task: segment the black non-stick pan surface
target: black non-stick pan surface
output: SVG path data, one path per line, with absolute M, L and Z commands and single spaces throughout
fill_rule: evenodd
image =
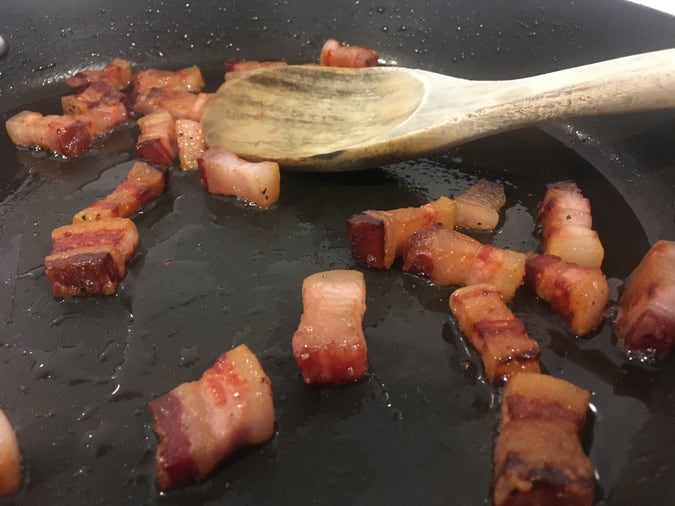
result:
M 230 198 L 206 194 L 195 174 L 172 169 L 168 192 L 135 217 L 141 244 L 115 297 L 54 300 L 42 266 L 52 228 L 68 223 L 75 212 L 111 191 L 132 166 L 136 127 L 119 128 L 78 159 L 66 161 L 13 147 L 3 130 L 0 137 L 0 405 L 14 425 L 24 457 L 25 482 L 18 496 L 0 504 L 442 504 L 465 505 L 489 504 L 492 445 L 496 432 L 499 391 L 486 382 L 479 359 L 458 331 L 447 308 L 449 289 L 399 271 L 369 271 L 350 257 L 345 219 L 364 209 L 419 205 L 439 196 L 457 194 L 481 177 L 504 182 L 508 202 L 497 232 L 475 236 L 484 241 L 526 252 L 539 246 L 532 216 L 548 182 L 574 178 L 592 202 L 594 223 L 607 251 L 604 266 L 615 304 L 625 278 L 656 238 L 674 239 L 675 112 L 667 111 L 547 124 L 484 139 L 426 159 L 354 173 L 324 174 L 283 173 L 281 199 L 271 210 L 261 211 Z M 0 62 L 0 113 L 3 121 L 22 108 L 56 113 L 65 75 L 73 70 L 123 56 L 139 67 L 175 68 L 199 63 L 214 89 L 222 78 L 222 62 L 230 58 L 284 59 L 294 63 L 316 60 L 324 38 L 332 37 L 377 48 L 385 61 L 473 78 L 516 77 L 633 53 L 675 46 L 675 18 L 619 1 L 572 2 L 494 1 L 404 3 L 390 2 L 140 2 L 111 5 L 106 2 L 45 2 L 15 0 L 3 4 L 0 29 L 9 49 Z M 610 321 L 591 336 L 576 339 L 550 310 L 523 287 L 511 305 L 541 347 L 544 370 L 592 391 L 589 428 L 583 439 L 597 473 L 597 505 L 667 505 L 675 498 L 674 368 L 672 360 L 654 364 L 628 360 L 614 345 Z M 273 384 L 277 431 L 270 443 L 236 453 L 200 485 L 160 494 L 155 490 L 153 465 L 156 441 L 146 403 L 183 382 L 197 379 L 220 353 L 244 342 L 256 353 Z M 306 387 L 292 358 L 290 342 L 302 309 L 299 286 L 306 275 L 332 268 L 354 268 L 365 272 L 368 307 L 364 323 L 370 370 L 364 381 L 338 388 Z

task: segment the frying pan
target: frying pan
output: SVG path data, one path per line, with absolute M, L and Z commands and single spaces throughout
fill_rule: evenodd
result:
M 0 317 L 0 405 L 15 426 L 25 461 L 26 482 L 18 496 L 0 501 L 7 504 L 489 504 L 492 444 L 497 428 L 498 392 L 485 381 L 479 361 L 448 315 L 449 290 L 395 270 L 368 272 L 350 258 L 344 220 L 361 209 L 402 207 L 461 192 L 480 176 L 505 182 L 508 204 L 498 232 L 476 236 L 482 240 L 524 251 L 537 249 L 532 216 L 547 182 L 574 177 L 593 205 L 594 224 L 607 250 L 604 266 L 616 302 L 625 278 L 656 238 L 674 238 L 675 111 L 663 111 L 547 124 L 481 140 L 432 158 L 349 174 L 284 174 L 281 200 L 266 213 L 227 198 L 205 194 L 194 173 L 172 171 L 169 191 L 135 218 L 142 242 L 115 297 L 54 300 L 42 267 L 52 229 L 68 222 L 76 211 L 112 190 L 132 164 L 135 126 L 120 127 L 77 160 L 63 161 L 13 147 L 5 133 L 0 133 Z M 199 63 L 213 90 L 222 78 L 222 62 L 228 58 L 283 59 L 296 63 L 316 60 L 323 41 L 329 36 L 378 49 L 384 62 L 476 79 L 512 78 L 675 45 L 675 18 L 622 1 L 434 1 L 408 3 L 385 0 L 298 2 L 255 0 L 215 2 L 157 1 L 136 2 L 4 0 L 0 29 L 9 49 L 0 61 L 0 113 L 3 121 L 22 108 L 56 113 L 65 75 L 122 56 L 140 67 L 176 68 Z M 671 504 L 675 496 L 674 367 L 672 361 L 654 364 L 627 360 L 616 348 L 609 323 L 590 337 L 576 339 L 546 307 L 523 288 L 512 306 L 541 347 L 543 369 L 592 391 L 589 429 L 583 441 L 597 471 L 597 504 Z M 256 353 L 273 383 L 277 434 L 268 444 L 236 453 L 201 484 L 161 495 L 155 490 L 153 463 L 156 440 L 145 403 L 181 383 L 198 378 L 220 353 L 244 341 Z M 338 388 L 305 387 L 291 357 L 290 340 L 301 313 L 300 283 L 310 273 L 333 268 L 358 268 L 366 274 L 368 308 L 364 324 L 369 350 L 370 375 L 360 383 Z

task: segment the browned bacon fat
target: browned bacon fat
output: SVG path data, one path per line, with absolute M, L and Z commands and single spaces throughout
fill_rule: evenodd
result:
M 279 165 L 275 162 L 248 162 L 240 158 L 232 152 L 223 148 L 209 148 L 198 160 L 201 182 L 209 192 L 237 197 L 238 199 L 250 202 L 261 208 L 267 208 L 277 202 L 280 192 L 280 172 Z
M 584 426 L 590 393 L 566 381 L 537 373 L 519 372 L 512 376 L 503 391 L 500 412 L 500 428 L 494 449 L 493 499 L 495 506 L 516 505 L 569 505 L 590 506 L 593 500 L 595 483 L 592 466 L 580 443 L 580 435 Z
M 180 165 L 183 170 L 193 170 L 198 169 L 198 160 L 204 153 L 206 149 L 206 144 L 203 132 L 199 122 L 187 119 L 179 119 L 175 121 L 176 136 Z
M 455 204 L 453 200 L 443 196 L 436 200 L 418 207 L 401 208 L 387 211 L 373 210 L 368 210 L 353 216 L 346 222 L 350 241 L 352 256 L 359 261 L 372 268 L 389 269 L 397 257 L 402 256 L 405 245 L 410 237 L 415 231 L 435 223 L 441 223 L 450 228 L 454 227 L 455 218 Z
M 480 283 L 491 283 L 498 289 L 505 301 L 511 300 L 518 287 L 522 284 L 525 272 L 525 254 L 484 244 L 468 236 L 439 224 L 436 224 L 414 233 L 407 244 L 404 256 L 403 270 L 426 276 L 434 283 L 441 285 L 468 285 Z
M 338 41 L 333 39 L 328 39 L 325 43 L 322 48 L 320 56 L 320 65 L 326 66 L 355 68 L 372 67 L 377 65 L 379 56 L 377 52 L 368 48 L 359 46 L 343 45 Z
M 130 84 L 131 76 L 131 67 L 128 61 L 119 58 L 114 60 L 101 70 L 96 70 L 88 69 L 77 73 L 66 80 L 66 84 L 71 87 L 81 90 L 96 82 L 105 81 L 112 83 L 116 89 L 121 90 L 125 88 Z
M 264 443 L 274 435 L 274 411 L 271 383 L 256 357 L 246 345 L 241 345 L 220 356 L 212 367 L 206 370 L 198 381 L 183 383 L 163 396 L 148 403 L 159 442 L 155 462 L 158 488 L 162 490 L 188 485 L 204 478 L 225 458 L 241 447 Z
M 18 146 L 40 148 L 67 157 L 76 157 L 91 146 L 92 137 L 84 122 L 70 115 L 50 115 L 44 116 L 37 112 L 23 111 L 6 120 L 6 128 L 12 142 Z
M 313 274 L 303 280 L 302 289 L 303 311 L 298 328 L 292 338 L 293 355 L 307 384 L 340 384 L 359 380 L 367 371 L 367 349 L 362 327 L 363 318 L 365 311 L 365 281 L 361 272 L 350 270 L 333 270 Z
M 146 203 L 162 194 L 166 185 L 167 173 L 163 170 L 155 168 L 143 162 L 136 162 L 125 179 L 116 187 L 114 191 L 103 199 L 95 202 L 90 206 L 77 213 L 73 219 L 73 223 L 88 221 L 105 220 L 116 217 L 128 217 L 138 211 Z
M 135 147 L 136 152 L 138 156 L 155 164 L 162 166 L 167 167 L 172 165 L 177 155 L 176 132 L 176 122 L 169 112 L 161 110 L 139 118 L 137 122 L 140 130 L 140 134 Z
M 0 410 L 0 497 L 13 495 L 18 492 L 22 479 L 21 460 L 21 456 L 15 432 L 9 421 L 2 410 Z
M 138 244 L 138 232 L 132 221 L 123 217 L 102 221 L 93 221 L 73 224 L 57 228 L 52 233 L 52 251 L 45 259 L 45 272 L 56 297 L 63 297 L 101 295 L 112 295 L 126 272 L 125 262 L 132 257 Z
M 525 282 L 539 297 L 550 304 L 552 308 L 567 324 L 576 335 L 584 335 L 596 329 L 602 323 L 609 298 L 609 286 L 603 273 L 598 269 L 587 268 L 573 263 L 569 263 L 559 257 L 551 255 L 531 255 L 527 258 Z
M 481 179 L 462 194 L 455 198 L 456 208 L 456 226 L 462 228 L 474 230 L 494 230 L 497 226 L 500 217 L 499 212 L 506 202 L 504 188 L 502 184 Z
M 619 304 L 619 309 L 615 327 L 619 345 L 627 352 L 636 352 L 646 355 L 666 356 L 672 351 L 675 334 L 675 242 L 662 240 L 654 244 L 627 280 Z
M 461 330 L 481 356 L 487 378 L 491 381 L 502 381 L 519 371 L 539 372 L 539 360 L 540 352 L 538 343 L 529 338 L 523 324 L 510 310 L 503 301 L 500 292 L 491 284 L 476 284 L 455 290 L 451 295 L 449 301 L 450 310 L 457 320 Z
M 540 204 L 538 211 L 537 223 L 541 226 L 542 236 L 542 253 L 558 256 L 569 262 L 593 269 L 601 267 L 604 254 L 604 250 L 597 234 L 592 228 L 591 208 L 589 200 L 584 198 L 581 191 L 573 181 L 564 181 L 547 185 L 547 190 L 543 200 Z

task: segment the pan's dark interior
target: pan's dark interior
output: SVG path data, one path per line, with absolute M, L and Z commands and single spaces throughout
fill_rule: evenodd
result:
M 0 134 L 0 318 L 0 406 L 14 424 L 25 459 L 26 482 L 19 495 L 0 504 L 446 504 L 489 504 L 492 442 L 497 427 L 498 391 L 484 381 L 479 360 L 459 333 L 447 310 L 448 289 L 395 270 L 380 272 L 365 270 L 350 258 L 344 219 L 363 209 L 419 205 L 442 194 L 455 195 L 481 176 L 506 183 L 507 205 L 499 231 L 477 238 L 523 251 L 537 249 L 532 215 L 548 181 L 574 178 L 592 202 L 594 222 L 606 249 L 605 269 L 615 302 L 625 278 L 656 238 L 674 238 L 675 113 L 668 111 L 547 124 L 477 141 L 432 158 L 355 173 L 323 174 L 283 173 L 280 203 L 265 213 L 229 198 L 205 194 L 196 174 L 172 170 L 169 191 L 135 218 L 142 244 L 116 297 L 58 301 L 52 297 L 42 266 L 52 228 L 68 223 L 73 213 L 110 191 L 131 167 L 136 131 L 133 125 L 116 130 L 78 160 L 65 161 L 13 147 L 4 131 Z M 0 114 L 3 121 L 20 108 L 56 112 L 65 74 L 121 56 L 140 66 L 175 68 L 198 63 L 215 85 L 228 58 L 316 60 L 325 37 L 376 47 L 387 62 L 477 79 L 516 77 L 633 53 L 675 46 L 675 18 L 619 1 L 433 1 L 405 6 L 398 2 L 205 2 L 151 1 L 112 6 L 108 2 L 8 0 L 2 10 L 0 32 L 10 48 L 0 60 Z M 542 346 L 544 370 L 593 391 L 587 448 L 598 474 L 597 504 L 668 504 L 675 497 L 673 447 L 675 366 L 671 362 L 648 364 L 627 360 L 615 346 L 609 324 L 588 338 L 575 339 L 546 307 L 523 288 L 511 306 Z M 237 453 L 200 485 L 163 494 L 155 491 L 153 463 L 156 440 L 145 403 L 180 383 L 198 378 L 220 353 L 244 341 L 256 353 L 273 384 L 277 432 L 270 443 Z M 366 275 L 368 307 L 364 327 L 369 349 L 370 375 L 360 383 L 338 388 L 305 387 L 289 350 L 301 310 L 300 283 L 310 273 L 331 268 L 358 268 Z

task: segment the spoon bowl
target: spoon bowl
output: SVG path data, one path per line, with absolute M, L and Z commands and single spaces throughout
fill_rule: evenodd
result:
M 478 81 L 455 78 L 421 70 L 392 67 L 349 69 L 306 65 L 264 68 L 249 72 L 223 83 L 204 113 L 202 124 L 208 145 L 224 147 L 249 160 L 275 160 L 284 168 L 311 171 L 353 170 L 414 158 L 449 148 L 480 137 L 556 118 L 586 115 L 616 113 L 675 107 L 675 48 L 616 59 L 525 78 L 501 81 Z

